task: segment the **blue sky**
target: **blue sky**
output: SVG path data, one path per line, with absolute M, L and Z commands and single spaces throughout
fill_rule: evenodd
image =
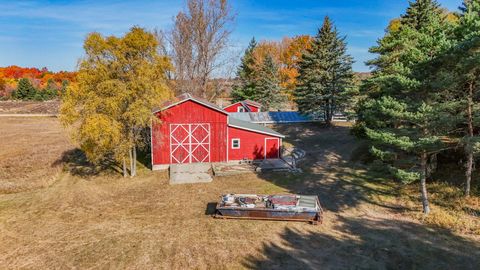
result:
M 145 0 L 129 1 L 99 0 L 79 1 L 57 0 L 44 1 L 0 0 L 0 66 L 15 65 L 31 67 L 46 67 L 54 71 L 75 69 L 78 58 L 82 56 L 82 43 L 87 33 L 94 31 L 107 35 L 122 35 L 134 24 L 150 29 L 158 28 L 165 29 L 171 26 L 173 17 L 183 6 L 184 0 L 149 1 Z M 303 34 L 315 34 L 325 15 L 330 16 L 341 33 L 347 36 L 349 53 L 355 58 L 354 71 L 369 71 L 363 62 L 374 57 L 367 51 L 383 33 L 389 21 L 403 13 L 408 4 L 408 0 L 242 0 L 231 0 L 230 2 L 237 17 L 231 39 L 237 51 L 243 50 L 254 35 L 257 40 L 271 40 Z M 443 7 L 454 10 L 461 4 L 461 0 L 439 0 Z

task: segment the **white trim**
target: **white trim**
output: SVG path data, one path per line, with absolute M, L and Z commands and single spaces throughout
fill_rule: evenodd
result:
M 245 112 L 245 108 L 243 106 L 239 106 L 238 108 L 237 106 L 237 112 Z
M 246 130 L 262 134 L 270 135 L 276 137 L 281 138 L 285 138 L 285 136 L 280 134 L 276 134 L 268 132 L 256 130 L 243 127 L 230 124 L 227 125 L 230 127 L 232 127 L 244 130 Z
M 227 117 L 226 134 L 226 160 L 228 163 L 229 159 L 229 150 L 230 150 L 228 146 L 229 138 L 229 117 Z
M 264 143 L 265 143 L 264 148 L 264 159 L 267 159 L 267 140 L 277 140 L 278 147 L 277 150 L 277 158 L 279 158 L 280 154 L 280 147 L 279 143 L 280 139 L 278 138 L 265 138 Z
M 163 170 L 167 170 L 169 168 L 170 164 L 156 164 L 158 165 L 153 165 L 152 170 L 154 171 Z
M 228 115 L 228 112 L 227 112 L 222 109 L 215 107 L 212 106 L 196 99 L 192 97 L 190 97 L 185 99 L 184 99 L 177 102 L 169 105 L 163 108 L 156 110 L 152 112 L 154 114 L 158 112 L 163 111 L 175 106 L 180 105 L 180 104 L 190 100 L 202 105 L 220 112 L 224 114 Z
M 231 141 L 231 149 L 239 149 L 241 148 L 240 143 L 241 139 L 240 141 L 240 138 L 232 138 Z M 234 147 L 234 140 L 237 140 L 238 142 L 238 146 L 236 147 Z
M 151 152 L 150 156 L 151 154 L 151 165 L 153 171 L 153 165 L 154 167 L 153 160 L 153 150 L 154 152 L 153 147 L 153 119 L 150 119 L 150 140 Z
M 282 158 L 282 154 L 281 156 L 282 150 L 283 140 L 284 139 L 280 138 L 279 149 L 279 158 Z

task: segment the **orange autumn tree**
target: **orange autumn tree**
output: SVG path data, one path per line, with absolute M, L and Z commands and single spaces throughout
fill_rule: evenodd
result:
M 298 64 L 304 51 L 311 47 L 312 37 L 307 35 L 301 35 L 292 38 L 288 37 L 283 38 L 281 41 L 263 41 L 258 44 L 252 53 L 254 61 L 254 64 L 252 68 L 258 74 L 266 57 L 270 55 L 275 63 L 279 68 L 278 76 L 279 76 L 280 85 L 291 101 L 293 98 L 293 92 L 297 84 L 298 70 Z
M 65 71 L 55 72 L 50 71 L 45 67 L 40 69 L 23 67 L 12 65 L 14 66 L 0 67 L 0 98 L 9 99 L 13 91 L 17 89 L 19 80 L 24 78 L 29 80 L 38 91 L 40 95 L 45 96 L 45 91 L 54 91 L 56 92 L 64 89 L 67 84 L 74 83 L 76 82 L 76 72 L 69 72 Z

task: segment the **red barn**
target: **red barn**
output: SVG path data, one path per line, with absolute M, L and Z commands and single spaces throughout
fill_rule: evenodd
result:
M 224 110 L 228 112 L 259 112 L 261 107 L 261 104 L 254 101 L 248 100 L 243 100 L 245 101 L 240 101 L 224 107 Z
M 161 120 L 153 123 L 151 129 L 152 169 L 159 169 L 167 168 L 169 164 L 178 163 L 221 162 L 274 158 L 279 158 L 283 135 L 269 128 L 256 124 L 239 120 L 231 117 L 226 111 L 207 101 L 184 94 L 174 102 L 167 104 L 161 109 L 154 110 L 154 114 Z

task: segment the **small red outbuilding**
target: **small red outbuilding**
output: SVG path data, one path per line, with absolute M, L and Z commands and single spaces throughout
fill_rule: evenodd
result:
M 243 100 L 245 101 L 240 101 L 232 104 L 225 107 L 224 108 L 225 111 L 233 113 L 234 112 L 259 112 L 261 107 L 261 104 L 254 101 L 248 100 Z
M 166 168 L 169 164 L 180 163 L 220 162 L 274 158 L 279 158 L 283 135 L 269 128 L 256 124 L 239 120 L 229 116 L 228 112 L 209 102 L 192 96 L 188 94 L 184 94 L 162 108 L 154 110 L 154 114 L 158 117 L 160 121 L 152 123 L 151 134 L 151 146 L 152 166 L 153 170 Z

